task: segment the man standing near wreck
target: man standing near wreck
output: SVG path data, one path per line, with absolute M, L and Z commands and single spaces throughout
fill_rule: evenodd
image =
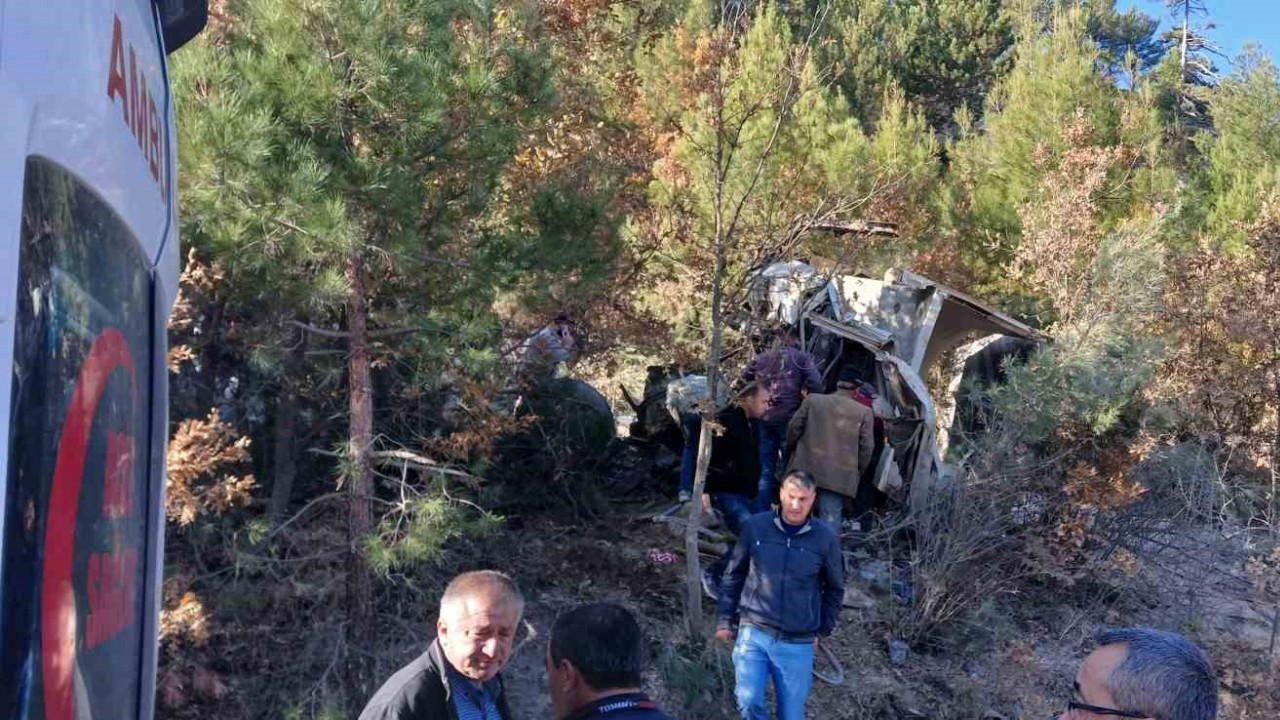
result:
M 758 423 L 760 478 L 755 504 L 756 511 L 766 511 L 778 499 L 777 468 L 788 425 L 800 407 L 804 393 L 822 393 L 822 381 L 814 357 L 801 349 L 794 330 L 788 329 L 782 334 L 780 346 L 756 357 L 742 373 L 743 384 L 757 383 L 769 392 L 769 405 L 763 417 Z
M 514 581 L 508 575 L 495 571 L 477 571 L 460 574 L 450 582 L 442 596 L 436 638 L 424 653 L 396 673 L 378 690 L 360 715 L 358 720 L 510 720 L 513 716 L 506 700 L 500 674 L 510 658 L 514 638 L 522 616 L 524 600 Z
M 559 312 L 552 322 L 525 340 L 521 349 L 521 356 L 517 373 L 517 386 L 526 388 L 557 376 L 572 360 L 578 349 L 573 332 L 573 320 L 567 312 Z
M 758 462 L 758 443 L 754 421 L 762 416 L 768 405 L 768 393 L 757 385 L 752 384 L 741 390 L 729 407 L 719 413 L 716 419 L 721 431 L 713 436 L 711 455 L 702 501 L 704 510 L 709 512 L 713 508 L 721 513 L 726 527 L 736 536 L 741 536 L 743 524 L 751 517 L 760 472 Z M 720 578 L 732 552 L 732 548 L 703 570 L 702 581 L 704 592 L 713 599 L 717 599 Z
M 766 685 L 772 677 L 777 699 L 778 720 L 803 720 L 811 684 L 817 638 L 832 634 L 844 595 L 843 559 L 838 535 L 827 523 L 810 517 L 816 491 L 813 479 L 805 472 L 788 473 L 780 487 L 780 507 L 776 512 L 756 514 L 747 521 L 731 556 L 721 584 L 718 611 L 717 639 L 734 644 L 735 696 L 743 720 L 767 720 Z
M 813 475 L 817 486 L 818 516 L 840 533 L 845 499 L 857 497 L 860 481 L 872 458 L 874 451 L 874 412 L 854 398 L 861 386 L 852 367 L 844 367 L 841 372 L 836 392 L 828 395 L 811 394 L 806 397 L 789 425 L 786 438 L 786 454 L 791 458 L 789 470 L 801 470 Z

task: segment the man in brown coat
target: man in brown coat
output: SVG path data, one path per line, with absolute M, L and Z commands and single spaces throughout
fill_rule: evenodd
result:
M 854 398 L 859 385 L 852 373 L 842 372 L 836 392 L 831 394 L 811 394 L 806 397 L 788 427 L 786 441 L 787 455 L 791 458 L 789 470 L 804 470 L 814 477 L 818 488 L 817 509 L 820 518 L 830 524 L 838 533 L 841 526 L 844 500 L 856 496 L 860 479 L 871 461 L 874 449 L 874 413 Z

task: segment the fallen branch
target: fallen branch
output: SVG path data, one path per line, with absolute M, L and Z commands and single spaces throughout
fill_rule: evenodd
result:
M 662 522 L 661 518 L 669 517 L 675 515 L 684 505 L 684 503 L 676 503 L 651 514 L 641 516 L 641 519 L 650 520 L 654 522 Z
M 463 478 L 475 483 L 485 482 L 485 478 L 441 464 L 436 461 L 421 455 L 405 450 L 385 450 L 370 452 L 370 457 L 376 461 L 392 461 L 396 463 L 400 463 L 424 472 L 433 472 Z M 392 462 L 386 462 L 382 464 L 392 464 Z
M 672 516 L 658 516 L 653 518 L 653 522 L 673 526 L 678 529 L 685 528 L 688 524 L 688 520 L 684 518 Z M 701 536 L 708 538 L 714 541 L 720 539 L 722 535 L 700 525 L 698 531 Z
M 835 671 L 830 674 L 819 671 L 815 662 L 813 672 L 814 676 L 833 686 L 839 686 L 843 684 L 845 675 L 843 666 L 834 654 L 822 640 L 818 638 L 817 645 Z
M 838 235 L 849 234 L 854 234 L 889 237 L 899 237 L 896 223 L 857 220 L 846 222 L 832 220 L 830 221 L 818 221 L 811 224 L 810 229 L 820 231 L 828 231 Z
M 353 336 L 351 332 L 323 328 L 295 320 L 290 320 L 289 324 L 308 332 L 326 337 L 340 339 L 349 339 Z M 418 328 L 390 328 L 388 329 L 375 330 L 366 332 L 366 338 L 376 338 L 406 334 L 418 332 Z
M 709 541 L 700 538 L 698 542 L 699 552 L 710 555 L 717 558 L 724 555 L 728 550 L 728 545 Z

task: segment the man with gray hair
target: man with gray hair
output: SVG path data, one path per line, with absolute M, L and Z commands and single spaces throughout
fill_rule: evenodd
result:
M 484 570 L 460 574 L 449 583 L 441 599 L 436 638 L 424 653 L 396 673 L 378 690 L 360 715 L 358 720 L 510 720 L 513 716 L 506 700 L 500 673 L 511 657 L 513 641 L 522 616 L 524 600 L 514 581 L 502 572 Z
M 1145 628 L 1128 628 L 1103 632 L 1098 637 L 1099 646 L 1083 661 L 1074 683 L 1073 694 L 1059 720 L 1108 720 L 1112 718 L 1131 718 L 1135 720 L 1215 720 L 1217 715 L 1218 683 L 1213 667 L 1202 650 L 1179 634 Z

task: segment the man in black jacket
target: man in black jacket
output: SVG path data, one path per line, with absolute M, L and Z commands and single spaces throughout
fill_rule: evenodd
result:
M 522 615 L 524 600 L 510 576 L 494 571 L 476 571 L 460 574 L 449 583 L 442 598 L 435 639 L 425 653 L 397 672 L 376 693 L 359 716 L 360 720 L 510 720 L 513 716 L 507 703 L 499 674 L 510 658 L 513 641 Z
M 640 689 L 644 652 L 641 630 L 633 615 L 623 607 L 612 603 L 598 602 L 579 606 L 560 615 L 552 627 L 547 653 L 547 673 L 555 720 L 671 720 Z
M 768 392 L 753 383 L 741 391 L 730 406 L 719 413 L 716 419 L 721 431 L 712 438 L 712 452 L 702 499 L 704 510 L 709 511 L 714 508 L 720 512 L 729 531 L 741 536 L 743 524 L 753 515 L 751 510 L 758 482 L 759 472 L 758 434 L 754 421 L 762 416 L 768 405 Z M 731 550 L 713 562 L 703 571 L 702 582 L 705 593 L 713 599 L 717 599 L 720 579 L 731 554 Z
M 766 684 L 772 676 L 776 688 L 778 720 L 804 720 L 806 703 L 811 685 L 816 638 L 828 636 L 835 627 L 843 596 L 843 564 L 839 536 L 827 523 L 810 517 L 816 493 L 814 478 L 801 471 L 793 471 L 782 479 L 779 510 L 752 516 L 744 526 L 720 585 L 718 639 L 734 643 L 735 695 L 743 720 L 767 720 Z

